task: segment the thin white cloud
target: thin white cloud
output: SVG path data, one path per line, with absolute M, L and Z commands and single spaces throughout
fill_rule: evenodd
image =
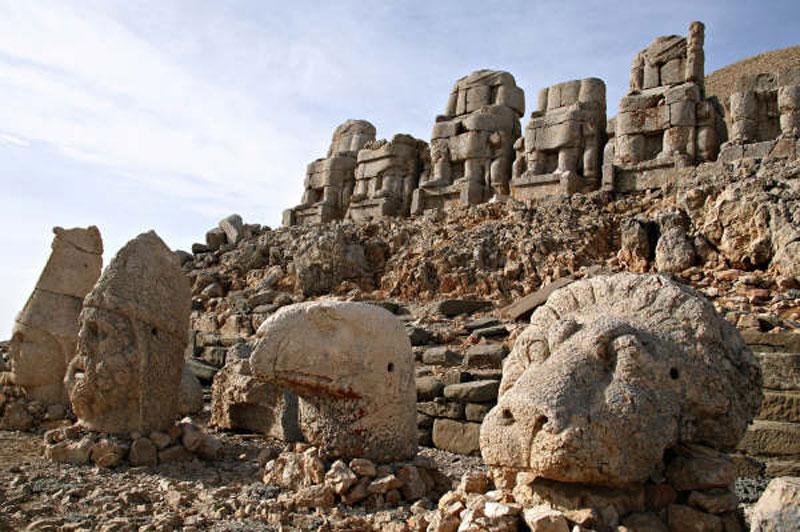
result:
M 13 135 L 7 134 L 0 134 L 0 142 L 6 144 L 19 147 L 26 147 L 31 146 L 29 142 L 18 137 Z
M 4 105 L 0 107 L 0 122 L 12 135 L 52 143 L 69 157 L 118 170 L 175 195 L 197 196 L 198 192 L 174 186 L 184 175 L 205 183 L 208 193 L 224 189 L 244 198 L 249 193 L 260 193 L 286 179 L 271 182 L 267 173 L 276 160 L 288 158 L 302 161 L 303 146 L 280 132 L 279 124 L 284 118 L 278 116 L 273 125 L 255 112 L 253 98 L 228 90 L 207 79 L 198 79 L 158 50 L 106 15 L 73 9 L 62 3 L 15 2 L 5 5 L 6 16 L 0 18 L 0 86 L 4 95 Z M 299 171 L 303 164 L 298 162 L 293 169 Z M 291 167 L 273 171 L 291 171 Z

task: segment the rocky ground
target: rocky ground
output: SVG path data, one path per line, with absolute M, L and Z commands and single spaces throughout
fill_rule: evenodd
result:
M 0 431 L 0 530 L 76 531 L 81 530 L 121 531 L 134 530 L 203 530 L 224 531 L 265 530 L 385 530 L 391 522 L 400 527 L 414 515 L 435 507 L 436 501 L 426 500 L 384 508 L 367 502 L 350 507 L 339 504 L 320 510 L 301 510 L 280 494 L 292 491 L 261 481 L 265 461 L 278 455 L 284 444 L 273 439 L 248 434 L 217 434 L 223 441 L 224 454 L 220 460 L 209 462 L 199 460 L 148 467 L 121 466 L 113 469 L 54 463 L 44 459 L 41 452 L 41 434 Z M 484 470 L 479 459 L 423 447 L 420 454 L 428 458 L 455 483 L 465 472 Z

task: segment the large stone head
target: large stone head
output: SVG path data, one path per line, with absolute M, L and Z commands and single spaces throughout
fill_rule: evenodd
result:
M 719 316 L 710 303 L 691 290 L 661 276 L 624 273 L 578 281 L 554 293 L 543 306 L 537 309 L 505 362 L 498 403 L 486 417 L 481 428 L 481 450 L 485 462 L 491 466 L 527 470 L 540 477 L 558 481 L 612 484 L 643 481 L 661 466 L 664 451 L 679 442 L 694 442 L 725 450 L 735 446 L 760 404 L 760 367 L 734 327 Z
M 178 415 L 179 393 L 191 300 L 189 281 L 181 271 L 177 258 L 153 231 L 140 235 L 125 245 L 111 262 L 90 294 L 86 297 L 80 317 L 80 327 L 76 356 L 70 364 L 65 381 L 74 410 L 81 423 L 88 428 L 106 432 L 147 432 L 167 428 Z
M 67 403 L 67 398 L 63 383 L 67 365 L 74 354 L 79 325 L 78 319 L 83 299 L 92 288 L 100 274 L 102 259 L 102 241 L 97 227 L 66 229 L 55 227 L 51 255 L 27 303 L 15 320 L 9 352 L 11 364 L 10 380 L 24 389 L 29 398 L 49 403 Z
M 301 397 L 300 428 L 306 438 L 328 455 L 346 458 L 363 457 L 382 462 L 406 459 L 416 454 L 416 398 L 411 347 L 403 326 L 391 313 L 379 307 L 362 303 L 323 301 L 286 306 L 263 323 L 258 331 L 259 340 L 250 360 L 254 375 L 259 379 L 271 381 L 292 390 Z

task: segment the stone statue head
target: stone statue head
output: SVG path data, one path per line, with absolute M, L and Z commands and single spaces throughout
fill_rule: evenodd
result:
M 53 228 L 55 235 L 52 245 L 52 252 L 32 294 L 15 321 L 9 348 L 11 371 L 6 379 L 23 388 L 28 398 L 50 403 L 68 403 L 63 381 L 68 363 L 74 354 L 78 330 L 78 317 L 84 297 L 92 288 L 100 274 L 102 258 L 102 243 L 98 229 L 92 226 L 88 228 L 65 229 L 58 227 Z
M 88 428 L 106 432 L 147 432 L 167 428 L 178 415 L 178 395 L 183 365 L 183 352 L 186 344 L 191 293 L 188 280 L 180 269 L 177 259 L 153 231 L 141 235 L 124 246 L 106 269 L 94 289 L 87 297 L 81 314 L 76 357 L 70 363 L 65 381 L 74 410 L 81 423 Z
M 260 380 L 270 381 L 294 391 L 300 398 L 300 428 L 307 440 L 328 455 L 346 458 L 364 457 L 381 463 L 411 458 L 417 450 L 416 420 L 416 397 L 411 346 L 401 322 L 390 313 L 379 307 L 363 303 L 331 301 L 317 301 L 286 306 L 262 323 L 257 333 L 259 340 L 250 358 L 253 374 Z
M 487 465 L 530 471 L 540 477 L 563 482 L 580 482 L 612 485 L 642 481 L 662 466 L 663 451 L 680 442 L 694 442 L 725 450 L 735 446 L 760 404 L 760 367 L 732 324 L 719 317 L 710 303 L 691 290 L 661 276 L 626 273 L 578 281 L 556 292 L 535 313 L 505 363 L 498 405 L 486 416 L 481 429 L 481 452 Z

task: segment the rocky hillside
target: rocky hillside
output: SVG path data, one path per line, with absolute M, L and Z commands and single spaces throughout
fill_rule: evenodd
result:
M 747 160 L 733 164 L 714 163 L 680 171 L 669 189 L 613 198 L 601 192 L 545 200 L 528 207 L 510 200 L 450 211 L 428 211 L 422 217 L 361 223 L 337 222 L 323 225 L 274 229 L 245 225 L 240 242 L 195 244 L 193 256 L 186 253 L 184 267 L 194 286 L 194 329 L 251 335 L 263 319 L 282 305 L 321 296 L 411 303 L 456 298 L 486 298 L 499 308 L 563 276 L 579 276 L 590 266 L 601 265 L 612 271 L 656 271 L 675 274 L 708 296 L 732 322 L 752 314 L 769 314 L 776 320 L 800 320 L 798 281 L 800 274 L 800 162 L 756 164 Z

